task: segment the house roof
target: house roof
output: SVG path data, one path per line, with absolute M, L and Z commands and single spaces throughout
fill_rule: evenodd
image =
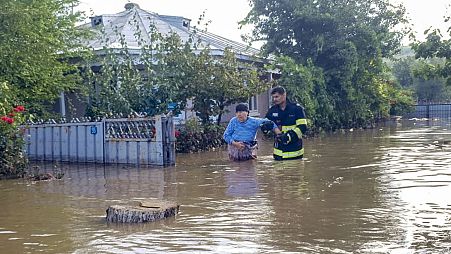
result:
M 166 35 L 172 32 L 177 33 L 183 41 L 187 41 L 192 35 L 196 39 L 200 39 L 201 44 L 200 47 L 209 45 L 211 54 L 216 55 L 222 55 L 225 49 L 228 47 L 232 48 L 239 58 L 243 60 L 253 60 L 260 51 L 245 44 L 234 41 L 209 32 L 203 31 L 190 26 L 190 19 L 178 16 L 161 15 L 141 9 L 136 3 L 126 3 L 125 10 L 116 14 L 107 14 L 91 17 L 91 22 L 83 25 L 81 27 L 88 28 L 95 32 L 95 36 L 85 43 L 95 50 L 101 51 L 105 46 L 108 48 L 122 48 L 121 36 L 129 49 L 138 53 L 141 47 L 138 41 L 140 40 L 145 44 L 150 42 L 151 29 L 152 25 L 161 33 Z M 138 39 L 136 34 L 139 30 L 141 38 Z

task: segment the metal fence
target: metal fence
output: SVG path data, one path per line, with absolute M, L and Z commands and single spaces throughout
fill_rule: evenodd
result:
M 92 163 L 109 163 L 151 165 L 175 165 L 175 147 L 174 124 L 172 117 L 158 116 L 150 118 L 134 118 L 104 119 L 100 121 L 92 122 L 53 123 L 33 124 L 26 129 L 26 149 L 29 160 Z
M 451 116 L 451 103 L 441 103 L 439 104 L 421 104 L 415 105 L 415 111 L 411 112 L 403 116 L 406 118 L 450 118 Z

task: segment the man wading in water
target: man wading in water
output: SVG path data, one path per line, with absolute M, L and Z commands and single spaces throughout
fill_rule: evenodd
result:
M 280 86 L 272 88 L 271 94 L 274 104 L 268 111 L 266 115 L 266 118 L 274 122 L 282 132 L 282 134 L 276 133 L 276 137 L 273 154 L 275 160 L 281 160 L 302 159 L 304 154 L 302 136 L 307 130 L 307 123 L 304 108 L 297 104 L 288 101 L 286 92 L 284 88 Z
M 235 161 L 241 161 L 255 159 L 257 146 L 256 135 L 258 128 L 261 127 L 264 132 L 274 131 L 276 134 L 280 134 L 281 132 L 273 122 L 267 119 L 257 118 L 249 116 L 249 110 L 247 104 L 241 103 L 236 106 L 236 116 L 231 119 L 224 133 L 223 138 L 227 142 L 229 158 Z

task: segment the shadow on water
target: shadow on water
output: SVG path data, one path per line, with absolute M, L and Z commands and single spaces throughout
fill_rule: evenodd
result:
M 271 158 L 271 142 L 261 141 L 258 160 L 237 163 L 229 161 L 225 149 L 197 154 L 178 154 L 176 166 L 164 168 L 105 165 L 59 164 L 65 175 L 62 180 L 35 182 L 21 180 L 0 181 L 0 202 L 4 208 L 0 216 L 0 252 L 18 253 L 165 253 L 169 252 L 256 253 L 447 253 L 451 247 L 451 201 L 449 195 L 451 188 L 451 129 L 449 121 L 405 121 L 391 122 L 372 130 L 345 131 L 306 140 L 305 160 L 277 162 Z M 143 224 L 111 224 L 104 222 L 106 207 L 115 204 L 132 204 L 148 198 L 175 200 L 181 205 L 180 213 L 174 218 Z M 45 170 L 52 170 L 53 164 L 38 164 Z

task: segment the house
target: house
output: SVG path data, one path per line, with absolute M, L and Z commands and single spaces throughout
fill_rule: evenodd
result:
M 242 43 L 236 42 L 214 34 L 197 29 L 191 26 L 191 20 L 183 17 L 178 16 L 162 15 L 144 10 L 134 3 L 126 3 L 124 11 L 114 14 L 105 14 L 91 17 L 90 22 L 80 27 L 91 29 L 96 36 L 86 42 L 87 46 L 91 47 L 98 56 L 104 54 L 105 46 L 110 49 L 119 50 L 125 42 L 130 53 L 138 55 L 141 53 L 141 48 L 135 35 L 137 28 L 141 34 L 141 38 L 145 43 L 150 41 L 150 29 L 153 25 L 160 33 L 165 34 L 172 32 L 177 33 L 184 42 L 193 36 L 201 41 L 201 46 L 209 45 L 211 54 L 219 57 L 224 54 L 224 50 L 228 47 L 232 48 L 239 60 L 245 62 L 260 63 L 262 65 L 265 59 L 257 57 L 259 50 L 250 47 Z M 269 107 L 271 98 L 267 92 L 248 99 L 252 116 L 263 116 Z M 188 108 L 177 117 L 182 122 L 191 117 L 194 113 L 190 110 L 188 102 Z M 224 115 L 222 119 L 227 122 L 234 115 L 234 111 L 230 109 L 231 113 Z M 60 103 L 59 111 L 65 116 L 65 107 L 66 103 Z M 75 108 L 83 108 L 82 104 L 72 102 Z M 277 74 L 273 73 L 268 73 L 268 79 L 271 79 Z M 84 114 L 83 109 L 76 113 L 80 115 Z M 91 67 L 94 69 L 99 69 L 100 65 Z M 60 100 L 64 101 L 65 97 L 63 93 Z

